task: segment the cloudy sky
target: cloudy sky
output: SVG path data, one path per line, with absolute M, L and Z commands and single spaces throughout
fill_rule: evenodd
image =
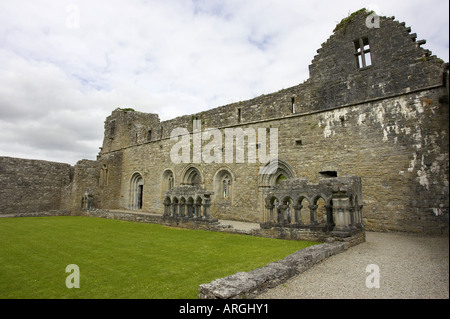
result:
M 273 92 L 299 84 L 308 78 L 308 67 L 321 44 L 327 40 L 336 24 L 350 13 L 364 7 L 374 9 L 379 15 L 392 16 L 412 27 L 418 38 L 427 40 L 426 48 L 445 61 L 449 62 L 449 0 L 370 0 L 366 1 L 296 0 L 120 0 L 18 0 L 14 1 L 0 0 L 0 156 L 6 156 L 39 159 L 75 164 L 79 159 L 95 159 L 102 142 L 104 120 L 116 107 L 131 107 L 139 111 L 159 114 L 161 121 Z

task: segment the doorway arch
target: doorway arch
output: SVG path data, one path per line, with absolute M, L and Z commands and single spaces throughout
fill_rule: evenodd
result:
M 132 210 L 141 210 L 143 206 L 143 191 L 144 181 L 142 175 L 137 172 L 132 175 L 130 182 L 130 197 L 129 208 Z

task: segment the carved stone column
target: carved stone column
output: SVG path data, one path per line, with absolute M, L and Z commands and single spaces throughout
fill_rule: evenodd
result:
M 193 216 L 193 204 L 188 202 L 187 204 L 186 202 L 187 213 L 187 217 L 192 218 Z
M 210 210 L 211 203 L 210 198 L 209 200 L 208 198 L 203 201 L 203 218 L 206 219 L 210 219 L 209 212 L 209 208 Z
M 332 230 L 333 229 L 335 225 L 333 219 L 333 209 L 331 205 L 325 205 L 326 213 L 326 227 L 328 230 Z
M 179 205 L 179 215 L 180 217 L 184 217 L 185 215 L 185 203 L 181 203 L 181 202 L 177 205 Z
M 274 220 L 274 215 L 273 210 L 275 206 L 276 205 L 271 204 L 267 204 L 269 205 L 266 205 L 266 209 L 269 211 L 268 215 L 268 219 L 267 221 L 269 222 L 273 222 Z
M 171 214 L 171 205 L 170 200 L 169 200 L 166 198 L 163 203 L 164 205 L 164 216 L 170 216 Z
M 172 217 L 177 217 L 178 213 L 178 205 L 177 203 L 173 203 L 172 206 Z
M 295 220 L 295 224 L 298 225 L 302 226 L 303 224 L 302 220 L 301 219 L 301 210 L 303 207 L 304 206 L 299 204 L 292 207 L 294 208 Z
M 355 213 L 355 208 L 351 206 L 350 206 L 348 210 L 349 210 L 349 227 L 352 229 L 356 229 Z
M 362 219 L 362 213 L 363 205 L 358 205 L 357 207 L 356 214 L 357 218 L 356 227 L 360 229 L 364 229 L 364 227 Z
M 287 207 L 289 207 L 285 204 L 280 204 L 279 206 L 281 214 L 280 217 L 280 223 L 282 224 L 286 224 L 287 222 Z
M 349 199 L 347 198 L 334 198 L 332 199 L 333 203 L 333 212 L 335 217 L 336 223 L 334 230 L 338 231 L 342 231 L 346 232 L 350 231 L 350 224 Z
M 316 225 L 318 224 L 317 217 L 317 211 L 318 205 L 309 205 L 310 213 L 310 225 Z
M 195 203 L 194 206 L 194 217 L 198 218 L 202 216 L 200 216 L 201 214 L 201 204 L 199 203 Z

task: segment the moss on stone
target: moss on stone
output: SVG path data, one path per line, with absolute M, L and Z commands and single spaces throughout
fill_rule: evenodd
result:
M 374 11 L 369 11 L 368 9 L 364 8 L 363 8 L 359 10 L 354 12 L 347 17 L 342 19 L 336 26 L 333 32 L 337 32 L 339 30 L 343 30 L 344 34 L 345 33 L 348 26 L 353 20 L 356 15 L 363 13 L 368 15 L 374 13 Z

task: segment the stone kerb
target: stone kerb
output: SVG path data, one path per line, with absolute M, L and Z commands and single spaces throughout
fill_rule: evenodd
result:
M 279 261 L 271 263 L 263 267 L 252 270 L 248 272 L 238 272 L 227 277 L 218 279 L 206 284 L 199 285 L 199 299 L 230 299 L 253 298 L 268 289 L 283 283 L 293 276 L 300 274 L 329 257 L 344 251 L 349 248 L 349 242 L 337 242 L 325 243 L 309 247 L 300 250 Z
M 11 218 L 16 217 L 39 217 L 60 216 L 67 216 L 71 215 L 71 211 L 67 210 L 50 210 L 48 211 L 35 212 L 19 213 L 4 213 L 0 212 L 0 217 L 7 217 Z

